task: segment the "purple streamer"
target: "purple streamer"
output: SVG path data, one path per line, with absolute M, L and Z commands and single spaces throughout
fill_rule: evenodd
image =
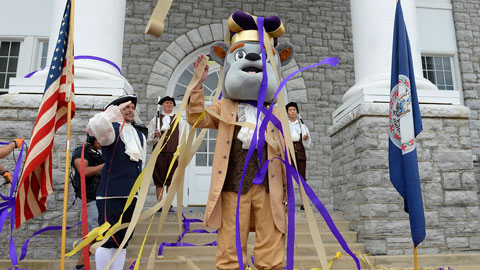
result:
M 62 226 L 51 226 L 43 228 L 37 231 L 31 236 L 29 237 L 22 247 L 21 251 L 21 255 L 20 258 L 12 268 L 9 268 L 9 270 L 29 270 L 27 269 L 19 269 L 18 267 L 18 263 L 23 260 L 26 256 L 27 255 L 28 245 L 30 241 L 35 236 L 48 231 L 61 230 L 62 230 Z M 66 230 L 69 230 L 81 224 L 81 222 L 79 222 L 73 226 L 67 227 L 66 226 Z M 16 257 L 16 251 L 15 253 L 14 251 L 15 255 Z
M 94 60 L 106 63 L 112 66 L 119 71 L 120 74 L 122 74 L 121 69 L 113 62 L 107 59 L 95 56 L 85 55 L 81 55 L 79 56 L 75 56 L 74 59 L 77 60 L 85 59 Z
M 122 74 L 121 69 L 113 62 L 107 59 L 95 56 L 87 55 L 81 55 L 77 56 L 74 56 L 74 60 L 80 60 L 85 59 L 98 61 L 106 63 L 112 66 L 119 71 L 120 74 Z M 42 67 L 41 69 L 37 70 L 34 71 L 26 75 L 24 78 L 29 78 L 39 71 L 44 69 L 47 67 Z
M 258 137 L 258 148 L 257 145 L 257 135 L 258 121 L 261 110 L 257 109 L 257 114 L 256 125 L 251 143 L 247 155 L 239 186 L 236 211 L 236 244 L 237 256 L 240 270 L 244 269 L 240 234 L 239 211 L 239 205 L 241 194 L 241 190 L 247 167 L 255 149 L 263 149 L 265 141 L 265 131 L 268 123 L 272 117 L 273 107 L 271 105 L 261 124 Z M 293 269 L 294 257 L 295 223 L 295 201 L 292 176 L 292 173 L 287 173 L 287 180 L 288 215 L 287 256 L 287 270 Z M 266 70 L 266 60 L 263 39 L 263 27 L 264 17 L 258 17 L 257 22 L 259 37 L 259 41 L 262 54 L 263 76 L 257 99 L 257 108 L 263 108 L 264 101 L 266 96 L 268 77 Z M 281 82 L 274 96 L 274 101 L 281 90 L 287 84 L 285 83 L 296 74 L 304 70 L 326 63 L 335 66 L 339 63 L 337 58 L 327 58 L 320 62 L 301 69 L 291 74 Z M 262 168 L 256 175 L 252 183 L 261 183 L 268 168 L 268 161 L 262 165 Z M 262 163 L 262 151 L 257 151 L 259 162 Z M 280 123 L 280 130 L 284 137 L 283 130 Z M 287 153 L 286 145 L 285 147 L 284 152 Z M 276 120 L 274 124 L 279 124 Z
M 37 235 L 41 234 L 48 231 L 62 230 L 62 226 L 49 226 L 35 232 L 31 237 L 29 237 L 22 247 L 21 254 L 19 261 L 23 260 L 26 256 L 27 255 L 27 251 L 30 240 Z M 83 223 L 81 222 L 79 222 L 74 225 L 68 227 L 67 225 L 66 230 L 69 230 Z
M 0 210 L 0 234 L 3 229 L 9 210 L 10 210 L 10 224 L 11 230 L 10 234 L 9 251 L 10 259 L 12 263 L 12 268 L 9 268 L 9 270 L 20 270 L 17 264 L 26 257 L 27 253 L 28 245 L 31 239 L 35 236 L 44 232 L 54 230 L 60 230 L 63 228 L 60 226 L 52 226 L 44 228 L 36 232 L 30 237 L 27 240 L 22 247 L 21 251 L 21 255 L 18 260 L 13 235 L 15 220 L 15 198 L 14 193 L 17 183 L 19 174 L 20 174 L 24 145 L 25 147 L 25 141 L 21 147 L 19 156 L 17 160 L 14 172 L 12 178 L 10 193 L 8 197 L 2 195 L 2 199 L 6 200 L 7 202 L 2 203 L 1 206 L 6 206 Z M 66 227 L 69 229 L 81 223 L 77 223 L 77 224 L 71 227 Z M 0 144 L 4 145 L 9 143 L 0 142 Z M 21 269 L 24 270 L 29 270 L 27 269 Z
M 12 178 L 12 180 L 9 197 L 8 198 L 8 204 L 7 208 L 3 209 L 0 218 L 0 233 L 3 229 L 3 225 L 5 224 L 8 213 L 8 209 L 10 209 L 10 232 L 9 253 L 10 257 L 13 267 L 12 269 L 17 269 L 18 261 L 14 242 L 13 235 L 15 219 L 15 199 L 14 192 L 17 184 L 18 178 L 20 172 L 24 146 L 25 146 L 25 142 L 23 142 L 21 147 L 19 156 L 17 160 Z
M 256 124 L 252 139 L 248 150 L 242 174 L 240 181 L 238 190 L 236 211 L 235 222 L 236 226 L 235 227 L 236 232 L 235 235 L 235 241 L 238 261 L 240 270 L 244 270 L 243 258 L 242 251 L 239 216 L 239 208 L 241 195 L 241 191 L 247 168 L 250 160 L 254 152 L 257 147 L 257 134 L 258 122 L 260 114 L 260 110 L 257 110 Z M 265 52 L 263 46 L 263 29 L 264 17 L 257 17 L 257 23 L 259 36 L 260 46 L 262 54 L 262 64 L 263 68 L 262 73 L 262 80 L 257 98 L 257 108 L 262 108 L 266 96 L 268 81 L 268 75 L 266 69 L 266 61 Z M 262 160 L 262 153 L 261 148 L 257 153 L 260 163 Z M 261 133 L 260 136 L 264 136 Z
M 200 230 L 190 230 L 190 224 L 193 223 L 200 223 L 204 221 L 200 219 L 189 219 L 185 217 L 183 213 L 182 214 L 183 219 L 182 221 L 183 231 L 179 236 L 178 240 L 174 243 L 162 242 L 159 247 L 158 256 L 162 255 L 164 247 L 169 247 L 190 246 L 217 246 L 217 242 L 215 241 L 212 242 L 207 244 L 201 245 L 197 245 L 189 243 L 183 242 L 182 241 L 182 240 L 185 236 L 187 232 L 198 233 L 218 233 L 218 229 L 212 232 L 205 230 L 198 229 Z
M 292 175 L 298 183 L 298 176 L 302 179 L 302 183 L 308 196 L 317 209 L 319 211 L 339 243 L 346 252 L 355 260 L 358 269 L 360 269 L 360 264 L 358 258 L 351 251 L 336 227 L 328 212 L 311 188 L 299 175 L 295 168 L 288 163 L 287 161 L 277 158 L 285 164 L 287 169 L 287 185 L 288 207 L 289 211 L 288 215 L 289 221 L 288 229 L 289 235 L 294 235 L 294 213 L 295 209 L 294 204 L 290 201 L 294 202 L 293 186 L 291 184 Z M 325 63 L 335 67 L 338 63 L 338 58 L 327 58 L 320 62 L 303 68 L 287 76 L 280 84 L 275 95 L 275 99 L 285 85 L 287 81 L 298 73 L 305 70 Z M 272 113 L 273 111 L 273 106 L 271 106 L 266 114 L 261 126 L 259 139 L 264 141 L 264 135 L 268 121 L 271 121 L 278 129 L 279 121 Z M 291 238 L 287 236 L 287 269 L 293 269 L 293 247 L 294 237 Z M 262 168 L 257 174 L 254 180 L 254 184 L 261 184 L 268 168 L 269 160 L 263 164 Z M 285 137 L 281 124 L 279 129 L 283 137 Z M 286 146 L 285 147 L 284 152 L 287 153 Z
M 287 168 L 287 172 L 294 178 L 298 185 L 301 180 L 301 182 L 307 195 L 320 213 L 325 221 L 330 230 L 346 253 L 350 255 L 354 260 L 357 266 L 357 269 L 360 270 L 361 268 L 359 260 L 350 249 L 335 224 L 332 218 L 325 207 L 315 193 L 293 166 L 289 164 L 286 161 L 282 160 Z
M 25 78 L 29 78 L 39 71 L 43 70 L 47 67 L 45 65 L 44 67 L 40 68 L 42 69 L 36 70 L 30 73 L 23 77 Z

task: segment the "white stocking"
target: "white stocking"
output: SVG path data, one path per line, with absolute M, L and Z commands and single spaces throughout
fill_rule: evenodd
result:
M 95 253 L 96 269 L 99 270 L 104 270 L 110 261 L 114 253 L 112 253 L 112 249 L 102 247 L 98 247 L 100 248 L 97 248 Z
M 115 260 L 112 264 L 110 268 L 110 270 L 122 270 L 124 266 L 126 255 L 126 249 L 122 249 L 119 254 Z M 112 249 L 112 258 L 115 253 L 116 253 L 118 249 Z

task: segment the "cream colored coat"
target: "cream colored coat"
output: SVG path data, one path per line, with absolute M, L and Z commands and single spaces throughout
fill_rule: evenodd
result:
M 201 128 L 218 129 L 216 145 L 214 154 L 211 183 L 205 215 L 205 225 L 210 227 L 221 228 L 221 223 L 222 205 L 220 197 L 226 176 L 229 157 L 231 148 L 231 144 L 235 125 L 226 123 L 229 122 L 236 122 L 238 107 L 238 102 L 227 99 L 221 99 L 209 107 L 226 121 L 226 122 L 219 120 L 208 113 L 197 123 L 197 128 Z M 273 219 L 278 230 L 284 234 L 286 231 L 286 220 L 285 207 L 283 201 L 285 190 L 285 169 L 283 164 L 279 159 L 274 159 L 269 163 L 268 172 L 269 190 Z M 186 108 L 187 122 L 192 126 L 205 109 L 204 104 L 204 95 L 203 90 L 192 90 L 189 102 Z M 276 142 L 276 147 L 268 146 L 268 160 L 277 157 L 281 157 L 283 150 L 283 138 L 280 132 L 273 124 L 268 123 L 266 135 Z

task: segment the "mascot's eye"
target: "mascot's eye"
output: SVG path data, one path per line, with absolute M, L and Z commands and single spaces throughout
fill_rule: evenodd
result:
M 235 61 L 239 61 L 237 60 L 244 58 L 246 55 L 245 51 L 241 50 L 240 50 L 236 52 L 235 55 Z

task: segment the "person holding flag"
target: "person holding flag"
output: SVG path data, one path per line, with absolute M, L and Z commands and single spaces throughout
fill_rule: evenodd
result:
M 396 9 L 394 28 L 392 58 L 390 102 L 389 125 L 389 162 L 390 178 L 393 185 L 404 199 L 404 209 L 409 215 L 412 238 L 414 246 L 415 264 L 415 269 L 418 268 L 416 258 L 417 246 L 424 240 L 426 235 L 425 228 L 425 220 L 416 149 L 415 138 L 422 130 L 422 124 L 415 82 L 413 64 L 409 40 L 407 31 L 403 16 L 400 0 L 398 0 Z
M 1 159 L 5 157 L 9 154 L 16 148 L 20 148 L 23 143 L 24 139 L 18 138 L 13 140 L 5 146 L 1 147 L 0 150 L 0 159 Z M 0 164 L 0 175 L 4 177 L 5 181 L 3 185 L 6 185 L 11 183 L 12 179 L 12 177 L 9 171 L 2 166 Z

